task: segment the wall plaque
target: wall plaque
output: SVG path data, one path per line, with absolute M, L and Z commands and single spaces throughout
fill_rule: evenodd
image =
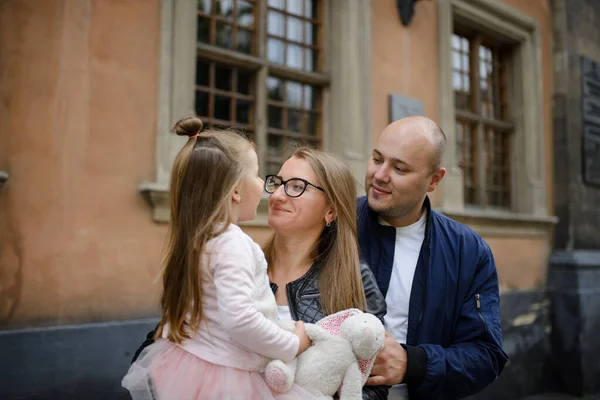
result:
M 423 115 L 423 105 L 421 101 L 415 99 L 393 94 L 389 94 L 390 119 L 390 123 L 392 122 L 408 116 Z
M 586 57 L 581 57 L 582 101 L 582 156 L 583 178 L 584 182 L 590 185 L 596 185 L 600 186 L 600 63 L 594 61 Z

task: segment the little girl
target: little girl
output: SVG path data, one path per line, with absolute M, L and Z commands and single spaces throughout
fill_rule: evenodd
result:
M 186 135 L 190 138 L 175 159 L 172 171 L 170 195 L 170 242 L 162 271 L 163 289 L 161 300 L 162 315 L 156 334 L 156 342 L 145 349 L 121 382 L 134 399 L 184 400 L 189 399 L 314 399 L 313 395 L 296 385 L 289 393 L 278 394 L 271 391 L 260 373 L 269 359 L 275 358 L 290 361 L 311 345 L 302 323 L 298 322 L 293 333 L 277 326 L 277 306 L 269 284 L 266 261 L 258 245 L 235 224 L 255 218 L 263 188 L 263 181 L 258 175 L 258 160 L 253 144 L 243 137 L 231 131 L 202 131 L 202 123 L 197 117 L 177 121 L 173 130 L 179 135 Z

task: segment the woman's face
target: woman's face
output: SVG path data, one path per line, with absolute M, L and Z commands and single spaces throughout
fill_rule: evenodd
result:
M 301 196 L 294 198 L 287 196 L 283 184 L 269 197 L 269 204 L 268 223 L 275 232 L 286 236 L 305 235 L 312 231 L 320 233 L 325 226 L 326 220 L 331 220 L 331 208 L 328 203 L 324 192 L 310 185 L 306 185 L 306 189 Z M 300 178 L 320 187 L 321 183 L 307 161 L 301 158 L 292 157 L 283 164 L 277 175 L 284 181 L 294 178 Z

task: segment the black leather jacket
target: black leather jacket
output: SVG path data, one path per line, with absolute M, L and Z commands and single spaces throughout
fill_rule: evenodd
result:
M 288 283 L 286 287 L 287 296 L 291 314 L 294 320 L 301 320 L 306 323 L 315 323 L 324 316 L 322 310 L 320 302 L 319 281 L 319 267 L 316 263 L 305 275 L 295 281 Z M 386 305 L 385 300 L 378 287 L 374 276 L 367 264 L 361 263 L 361 272 L 367 303 L 368 311 L 378 317 L 382 322 L 386 312 Z M 388 387 L 384 386 L 364 386 L 362 400 L 383 400 L 387 399 Z M 153 338 L 155 331 L 151 331 L 145 340 L 135 354 L 132 362 L 134 362 L 144 348 L 153 343 Z M 279 289 L 275 283 L 271 283 L 271 287 L 274 293 Z
M 295 281 L 288 283 L 285 288 L 291 315 L 294 320 L 301 320 L 307 323 L 315 323 L 324 317 L 321 307 L 320 301 L 319 282 L 319 266 L 315 264 L 311 268 L 305 275 Z M 361 262 L 361 274 L 367 302 L 368 311 L 376 316 L 383 322 L 383 318 L 386 313 L 386 306 L 385 299 L 380 292 L 373 274 L 367 264 Z M 275 283 L 271 283 L 271 288 L 275 294 L 279 288 Z

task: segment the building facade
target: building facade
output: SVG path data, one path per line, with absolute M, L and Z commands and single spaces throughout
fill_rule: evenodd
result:
M 553 98 L 553 17 L 551 0 L 428 0 L 399 2 L 392 0 L 5 0 L 0 3 L 0 297 L 0 330 L 137 319 L 158 316 L 159 284 L 157 278 L 167 230 L 169 174 L 173 158 L 184 142 L 169 131 L 178 118 L 198 114 L 209 128 L 237 127 L 256 141 L 262 174 L 276 172 L 290 143 L 307 143 L 335 153 L 346 161 L 362 185 L 371 147 L 388 122 L 407 115 L 423 114 L 438 122 L 447 135 L 446 174 L 440 189 L 432 194 L 433 207 L 474 228 L 489 243 L 496 258 L 502 294 L 544 291 L 556 223 L 554 197 L 563 189 L 554 187 Z M 243 227 L 260 244 L 269 236 L 264 197 L 258 218 Z
M 9 175 L 0 192 L 0 233 L 1 255 L 0 320 L 4 328 L 132 318 L 157 314 L 157 278 L 168 216 L 167 192 L 171 162 L 183 143 L 169 129 L 180 116 L 199 115 L 209 127 L 237 126 L 256 140 L 263 173 L 276 172 L 288 143 L 305 142 L 339 154 L 351 167 L 361 184 L 372 144 L 392 118 L 419 113 L 438 121 L 448 137 L 447 175 L 440 190 L 431 195 L 435 207 L 478 230 L 493 249 L 503 290 L 534 288 L 544 283 L 553 227 L 551 12 L 546 1 L 417 1 L 410 25 L 402 25 L 395 1 L 338 0 L 198 1 L 179 0 L 145 1 L 3 1 L 1 44 L 0 168 Z M 264 211 L 245 228 L 260 243 L 269 235 Z

